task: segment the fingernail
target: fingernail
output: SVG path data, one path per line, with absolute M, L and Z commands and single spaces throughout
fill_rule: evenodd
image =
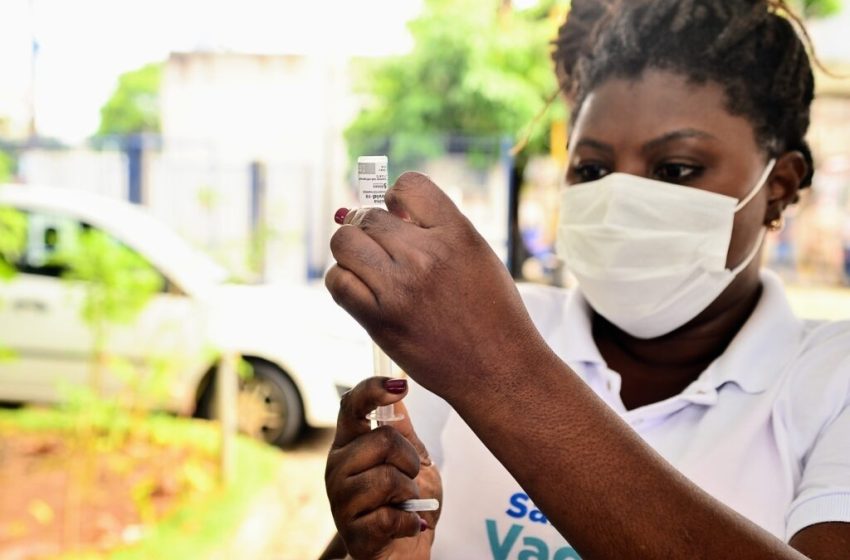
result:
M 424 518 L 420 517 L 419 519 L 420 523 L 420 532 L 422 532 L 430 528 L 427 522 Z
M 386 379 L 383 384 L 386 391 L 393 394 L 400 394 L 405 392 L 407 388 L 407 379 Z
M 334 216 L 334 221 L 338 224 L 343 224 L 345 218 L 349 212 L 349 208 L 339 208 L 336 212 Z

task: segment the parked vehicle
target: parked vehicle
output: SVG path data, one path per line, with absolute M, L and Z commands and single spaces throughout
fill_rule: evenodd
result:
M 26 248 L 15 264 L 18 274 L 9 282 L 0 282 L 0 344 L 16 353 L 16 359 L 0 363 L 0 400 L 53 403 L 61 399 L 63 384 L 84 385 L 92 364 L 92 333 L 81 317 L 80 306 L 84 296 L 85 283 L 62 278 L 62 270 L 49 255 L 75 245 L 84 230 L 97 229 L 140 255 L 161 274 L 163 290 L 155 295 L 132 325 L 110 328 L 107 352 L 139 366 L 166 356 L 181 366 L 169 380 L 165 410 L 209 417 L 215 414 L 215 349 L 239 352 L 252 367 L 253 375 L 240 381 L 238 420 L 241 429 L 277 446 L 292 444 L 305 426 L 328 427 L 335 425 L 340 394 L 371 373 L 371 345 L 364 331 L 334 303 L 322 285 L 288 286 L 240 285 L 229 281 L 225 271 L 139 207 L 79 191 L 20 185 L 0 185 L 0 207 L 12 207 L 24 213 L 27 223 Z M 105 394 L 118 394 L 123 382 L 111 375 L 104 386 Z

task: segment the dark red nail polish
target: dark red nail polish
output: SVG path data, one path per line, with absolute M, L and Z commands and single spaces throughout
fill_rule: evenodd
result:
M 349 208 L 339 208 L 336 212 L 334 216 L 334 221 L 338 224 L 343 224 L 345 218 L 349 212 Z
M 428 529 L 429 529 L 429 525 L 425 519 L 420 517 L 419 519 L 420 521 L 420 532 L 422 532 Z
M 407 379 L 387 379 L 383 384 L 386 391 L 393 394 L 400 394 L 405 392 L 407 388 Z

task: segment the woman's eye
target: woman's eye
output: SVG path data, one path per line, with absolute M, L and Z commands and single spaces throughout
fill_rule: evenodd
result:
M 699 175 L 703 168 L 695 165 L 680 163 L 666 163 L 657 166 L 654 172 L 654 177 L 662 181 L 677 183 L 687 181 L 693 179 Z
M 591 182 L 599 179 L 611 172 L 603 165 L 594 163 L 577 164 L 574 168 L 574 173 L 580 182 Z

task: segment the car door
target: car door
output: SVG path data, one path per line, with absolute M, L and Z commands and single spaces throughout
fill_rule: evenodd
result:
M 110 243 L 129 249 L 127 245 L 110 235 L 72 217 L 39 212 L 27 212 L 27 245 L 17 267 L 19 273 L 8 285 L 0 285 L 0 298 L 6 302 L 0 310 L 0 342 L 17 354 L 15 359 L 0 364 L 0 399 L 27 401 L 55 402 L 67 396 L 67 387 L 88 385 L 96 362 L 93 355 L 95 340 L 91 323 L 84 320 L 82 310 L 86 303 L 88 282 L 67 278 L 67 267 L 55 257 L 79 248 L 83 233 L 99 232 Z M 196 382 L 204 370 L 206 337 L 204 311 L 174 283 L 148 264 L 144 256 L 136 254 L 142 264 L 158 278 L 160 290 L 150 298 L 144 308 L 132 321 L 125 323 L 112 322 L 107 325 L 101 387 L 105 394 L 126 396 L 129 404 L 163 407 L 185 412 L 191 408 Z M 159 376 L 158 386 L 153 386 Z
M 11 351 L 13 357 L 0 362 L 0 397 L 4 400 L 50 402 L 57 400 L 63 384 L 83 384 L 90 370 L 92 341 L 91 332 L 81 318 L 79 310 L 83 294 L 81 286 L 61 280 L 62 267 L 55 264 L 51 259 L 56 252 L 74 244 L 79 231 L 79 224 L 70 218 L 36 213 L 26 213 L 27 228 L 25 249 L 16 264 L 17 274 L 10 282 L 0 285 L 0 344 Z

